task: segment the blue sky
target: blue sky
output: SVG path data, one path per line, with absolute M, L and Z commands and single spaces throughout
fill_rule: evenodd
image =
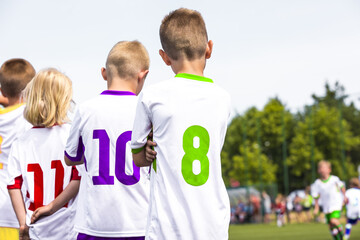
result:
M 338 80 L 344 85 L 352 100 L 360 107 L 360 1 L 356 0 L 240 0 L 206 1 L 134 0 L 130 1 L 118 0 L 90 1 L 80 0 L 47 1 L 0 0 L 0 62 L 16 57 L 22 57 L 29 60 L 37 70 L 49 67 L 55 67 L 68 75 L 73 80 L 74 100 L 80 103 L 98 94 L 107 87 L 101 77 L 100 69 L 105 63 L 108 52 L 115 43 L 122 40 L 139 40 L 145 45 L 149 52 L 151 60 L 150 71 L 145 86 L 173 77 L 171 69 L 164 64 L 157 52 L 161 48 L 158 31 L 162 18 L 170 11 L 182 7 L 195 9 L 201 12 L 206 22 L 209 38 L 214 41 L 214 49 L 212 57 L 207 64 L 205 75 L 211 78 L 231 94 L 234 112 L 242 113 L 251 106 L 262 108 L 269 98 L 277 96 L 294 112 L 311 103 L 311 94 L 323 94 L 326 80 L 331 84 Z

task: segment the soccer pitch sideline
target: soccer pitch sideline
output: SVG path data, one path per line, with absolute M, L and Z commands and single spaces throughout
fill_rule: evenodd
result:
M 284 226 L 280 228 L 273 224 L 256 224 L 234 225 L 230 225 L 229 234 L 229 240 L 240 240 L 244 239 L 249 240 L 288 240 L 331 240 L 332 238 L 330 234 L 326 224 L 322 223 L 305 223 L 303 224 L 289 224 Z M 353 226 L 350 240 L 360 240 L 360 224 Z

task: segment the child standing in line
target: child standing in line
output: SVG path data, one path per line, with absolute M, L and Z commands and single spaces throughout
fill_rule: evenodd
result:
M 348 200 L 347 204 L 346 205 L 346 211 L 347 221 L 344 239 L 349 239 L 350 237 L 351 229 L 353 225 L 355 225 L 360 217 L 360 183 L 358 178 L 351 178 L 349 184 L 350 188 L 347 190 L 345 194 Z
M 64 188 L 68 186 L 64 192 L 71 190 L 72 186 L 69 182 L 75 182 L 75 189 L 78 184 L 79 177 L 75 168 L 67 167 L 64 162 L 63 157 L 63 150 L 69 133 L 70 127 L 67 123 L 67 114 L 70 106 L 72 95 L 72 85 L 70 79 L 61 73 L 54 69 L 47 69 L 39 72 L 28 85 L 25 90 L 25 99 L 27 103 L 24 110 L 24 116 L 34 127 L 21 135 L 17 139 L 13 144 L 9 157 L 8 176 L 8 188 L 13 207 L 15 211 L 20 227 L 20 239 L 72 239 L 76 233 L 72 231 L 74 212 L 74 206 L 70 203 L 48 218 L 41 220 L 34 224 L 30 224 L 30 219 L 33 212 L 40 207 L 49 203 L 56 197 L 61 194 Z M 27 192 L 25 203 L 21 190 L 22 184 Z
M 330 175 L 331 171 L 331 164 L 327 161 L 323 160 L 318 163 L 318 171 L 320 178 L 315 181 L 312 190 L 312 195 L 315 200 L 314 213 L 316 216 L 319 212 L 319 197 L 322 201 L 323 212 L 325 213 L 326 220 L 332 235 L 335 240 L 339 240 L 343 239 L 343 229 L 340 220 L 342 207 L 344 202 L 347 203 L 347 198 L 345 195 L 345 188 L 343 182 L 336 176 Z
M 139 41 L 125 41 L 117 43 L 111 50 L 106 61 L 106 68 L 102 68 L 101 72 L 103 77 L 107 82 L 108 90 L 104 91 L 98 96 L 80 105 L 75 114 L 69 138 L 66 145 L 65 160 L 68 165 L 76 165 L 84 163 L 85 171 L 80 171 L 82 178 L 79 193 L 79 197 L 76 215 L 75 229 L 79 232 L 77 239 L 82 240 L 108 239 L 139 240 L 144 239 L 149 194 L 148 169 L 140 168 L 133 163 L 130 147 L 131 131 L 133 127 L 137 100 L 137 96 L 142 88 L 149 69 L 149 56 L 144 46 Z
M 204 20 L 199 12 L 182 8 L 172 12 L 164 18 L 160 27 L 160 37 L 163 50 L 158 51 L 166 65 L 170 66 L 176 75 L 171 79 L 152 86 L 143 91 L 139 98 L 134 125 L 131 145 L 135 164 L 139 166 L 148 166 L 152 163 L 150 203 L 146 239 L 214 239 L 219 240 L 228 238 L 228 231 L 230 219 L 230 205 L 228 195 L 222 178 L 220 154 L 223 145 L 231 109 L 229 94 L 214 83 L 212 79 L 204 77 L 204 71 L 206 60 L 211 56 L 213 44 L 208 38 Z M 153 129 L 153 139 L 156 143 L 155 150 L 157 156 L 153 163 L 151 156 L 146 156 L 147 151 L 145 147 L 150 130 Z
M 18 230 L 19 226 L 15 213 L 12 207 L 11 202 L 7 188 L 7 180 L 8 158 L 12 143 L 19 134 L 23 133 L 26 129 L 30 129 L 31 125 L 27 122 L 23 116 L 24 106 L 22 102 L 21 93 L 28 83 L 35 75 L 35 70 L 31 64 L 26 59 L 9 59 L 0 67 L 0 88 L 1 92 L 0 99 L 0 103 L 6 108 L 0 108 L 0 239 L 13 240 L 20 238 Z

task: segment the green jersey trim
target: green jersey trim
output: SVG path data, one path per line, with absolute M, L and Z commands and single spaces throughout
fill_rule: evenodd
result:
M 319 179 L 324 183 L 326 183 L 330 180 L 331 176 L 331 175 L 325 180 Z
M 142 151 L 145 147 L 144 145 L 143 147 L 136 149 L 131 149 L 131 152 L 135 154 L 136 154 Z
M 201 76 L 185 73 L 180 73 L 175 76 L 175 77 L 184 78 L 194 80 L 200 81 L 213 83 L 213 80 L 212 79 Z

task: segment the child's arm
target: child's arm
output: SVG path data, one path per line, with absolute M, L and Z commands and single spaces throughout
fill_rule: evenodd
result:
M 343 193 L 344 201 L 344 205 L 348 204 L 348 199 L 346 195 L 346 190 L 344 185 L 341 189 L 342 195 Z
M 26 240 L 30 239 L 29 236 L 29 228 L 26 224 L 26 211 L 24 202 L 22 194 L 20 189 L 14 188 L 16 189 L 8 189 L 9 193 L 12 203 L 14 210 L 18 220 L 20 226 L 19 233 L 19 239 L 22 240 Z
M 82 123 L 80 110 L 81 109 L 77 108 L 72 122 L 70 131 L 65 148 L 64 155 L 64 159 L 67 166 L 72 166 L 79 165 L 84 163 L 84 145 L 82 140 L 81 129 Z
M 314 215 L 317 215 L 319 212 L 319 205 L 318 200 L 320 199 L 316 198 L 315 199 L 314 212 L 313 210 Z
M 143 167 L 150 166 L 156 157 L 157 152 L 153 150 L 153 146 L 154 148 L 157 144 L 149 139 L 146 144 L 144 148 L 140 149 L 142 150 L 136 153 L 133 152 L 133 160 L 136 166 L 141 167 Z
M 9 193 L 13 208 L 17 217 L 20 226 L 19 233 L 19 240 L 26 240 L 30 239 L 29 234 L 29 228 L 26 224 L 26 209 L 23 197 L 21 190 L 23 181 L 21 170 L 20 162 L 18 152 L 20 145 L 16 139 L 12 144 L 10 152 L 8 159 L 9 162 L 7 170 L 7 175 L 8 179 L 7 188 Z
M 84 163 L 84 155 L 81 156 L 81 160 L 79 161 L 74 161 L 70 160 L 66 154 L 65 153 L 64 158 L 65 162 L 67 166 L 71 166 L 80 165 Z
M 34 211 L 31 218 L 31 222 L 32 224 L 36 222 L 40 217 L 45 216 L 51 215 L 57 211 L 61 208 L 73 198 L 76 196 L 79 190 L 80 182 L 80 180 L 71 180 L 67 187 L 63 190 L 63 192 L 55 198 L 52 202 L 45 206 L 39 208 Z

